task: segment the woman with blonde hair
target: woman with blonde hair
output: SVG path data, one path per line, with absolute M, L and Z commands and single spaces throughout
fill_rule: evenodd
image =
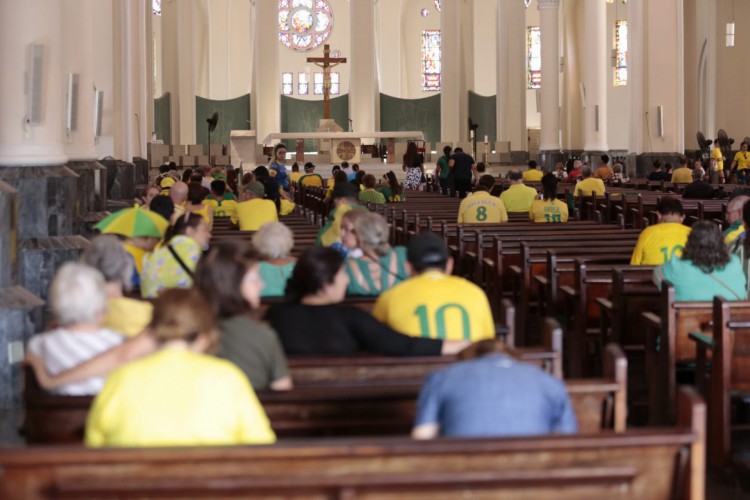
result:
M 110 374 L 103 389 L 94 401 L 87 420 L 85 441 L 88 446 L 155 446 L 261 444 L 276 442 L 267 417 L 245 375 L 232 363 L 204 354 L 217 343 L 218 335 L 212 311 L 199 291 L 192 289 L 169 289 L 154 300 L 154 312 L 150 328 L 159 348 L 151 355 L 123 366 Z
M 264 284 L 261 294 L 262 297 L 272 297 L 283 296 L 287 280 L 291 274 L 296 262 L 296 258 L 289 256 L 294 244 L 293 234 L 287 226 L 279 222 L 270 222 L 263 225 L 252 237 L 252 244 L 258 256 L 261 260 L 259 267 L 259 272 Z
M 390 232 L 387 222 L 381 215 L 367 211 L 356 219 L 354 225 L 354 230 L 358 246 L 362 252 L 362 256 L 358 258 L 348 259 L 346 263 L 346 270 L 350 281 L 347 292 L 351 295 L 377 295 L 408 278 L 408 273 L 406 267 L 406 249 L 402 247 L 392 247 L 389 243 Z

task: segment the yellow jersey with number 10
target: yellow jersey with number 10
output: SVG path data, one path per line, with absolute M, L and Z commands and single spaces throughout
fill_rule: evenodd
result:
M 403 282 L 380 295 L 373 308 L 373 316 L 393 329 L 409 336 L 450 340 L 469 340 L 473 341 L 494 338 L 495 334 L 494 322 L 487 297 L 482 289 L 465 279 L 448 275 L 438 271 L 428 271 Z
M 630 265 L 659 265 L 663 264 L 675 256 L 680 257 L 690 232 L 690 227 L 674 222 L 666 222 L 650 226 L 641 233 L 631 258 Z
M 567 204 L 558 199 L 552 200 L 554 201 L 535 200 L 532 204 L 529 214 L 529 219 L 533 220 L 536 223 L 544 223 L 567 222 L 569 215 Z

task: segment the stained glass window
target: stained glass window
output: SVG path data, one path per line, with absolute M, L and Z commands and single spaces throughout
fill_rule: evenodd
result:
M 161 4 L 161 0 L 152 0 L 152 10 L 154 15 L 161 15 L 162 11 Z
M 309 95 L 309 85 L 307 75 L 307 73 L 301 72 L 298 75 L 298 95 Z
M 340 95 L 340 74 L 337 72 L 331 72 L 331 83 L 330 94 L 333 95 Z
M 441 32 L 438 30 L 422 30 L 422 91 L 439 91 L 441 87 L 440 75 L 441 71 Z
M 615 21 L 614 37 L 615 59 L 614 82 L 614 86 L 624 86 L 627 84 L 628 72 L 628 29 L 626 20 Z
M 278 20 L 279 40 L 284 46 L 293 50 L 305 52 L 312 50 L 322 45 L 328 39 L 333 27 L 333 10 L 328 0 L 278 0 L 279 10 Z
M 435 6 L 435 8 L 439 11 L 441 11 L 441 0 L 434 0 Z
M 527 88 L 532 89 L 536 89 L 541 88 L 541 34 L 540 27 L 536 26 L 529 26 L 527 29 Z
M 324 78 L 322 72 L 314 73 L 314 95 L 323 95 L 324 93 L 323 87 L 324 83 Z
M 282 95 L 293 95 L 293 74 L 285 72 L 286 73 L 282 73 Z

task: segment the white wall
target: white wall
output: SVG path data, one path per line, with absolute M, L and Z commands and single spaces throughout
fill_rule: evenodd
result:
M 527 89 L 526 94 L 526 123 L 528 128 L 541 128 L 541 113 L 537 110 L 536 99 L 536 89 Z M 537 1 L 533 0 L 526 11 L 526 26 L 540 26 L 540 18 Z M 544 81 L 542 81 L 542 85 L 545 85 Z M 541 37 L 544 37 L 543 32 Z
M 608 60 L 607 93 L 607 140 L 610 150 L 627 150 L 629 146 L 630 102 L 630 94 L 628 86 L 614 87 L 614 69 L 611 64 L 611 56 Z M 627 20 L 627 6 L 618 2 L 607 5 L 607 38 L 610 51 L 614 48 L 614 24 L 616 20 Z
M 114 88 L 113 75 L 114 71 L 113 64 L 113 25 L 114 25 L 112 0 L 102 0 L 92 2 L 93 18 L 101 22 L 94 22 L 93 29 L 95 44 L 91 49 L 93 53 L 93 78 L 95 86 L 103 91 L 102 135 L 96 143 L 96 151 L 98 159 L 115 155 L 114 124 Z
M 497 93 L 496 75 L 497 61 L 497 48 L 495 42 L 496 38 L 495 34 L 497 27 L 497 0 L 474 0 L 473 19 L 474 79 L 473 89 L 475 93 L 485 96 L 491 96 Z

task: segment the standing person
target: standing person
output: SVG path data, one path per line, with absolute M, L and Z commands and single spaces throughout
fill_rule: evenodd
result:
M 557 199 L 557 191 L 558 179 L 551 173 L 546 173 L 542 179 L 542 183 L 543 189 L 542 198 L 533 201 L 529 212 L 529 218 L 536 223 L 546 223 L 567 222 L 569 215 L 567 204 L 561 200 Z
M 424 175 L 424 156 L 418 153 L 416 142 L 410 141 L 407 145 L 407 150 L 403 157 L 403 170 L 407 173 L 403 185 L 405 189 L 418 190 L 422 187 Z
M 459 207 L 457 223 L 501 223 L 509 221 L 506 209 L 503 202 L 497 197 L 491 195 L 490 192 L 494 186 L 495 180 L 492 175 L 482 175 L 479 179 L 474 192 L 462 200 Z
M 718 137 L 714 142 L 710 157 L 712 170 L 717 172 L 718 182 L 719 184 L 723 184 L 725 181 L 724 168 L 724 163 L 726 159 L 723 154 L 719 145 Z
M 287 151 L 285 146 L 283 143 L 279 143 L 274 147 L 273 154 L 274 161 L 268 166 L 268 170 L 275 172 L 275 178 L 284 190 L 289 190 L 289 183 L 290 179 L 289 174 L 285 166 Z
M 443 149 L 443 154 L 437 161 L 435 175 L 437 176 L 442 195 L 449 195 L 449 177 L 451 173 L 448 163 L 450 159 L 452 150 L 451 145 L 446 145 Z
M 656 209 L 659 223 L 649 226 L 641 232 L 631 258 L 630 265 L 659 265 L 663 264 L 675 256 L 680 257 L 690 232 L 690 227 L 683 225 L 684 215 L 683 207 L 679 199 L 670 197 L 663 197 L 658 201 Z
M 448 249 L 443 240 L 433 233 L 424 232 L 411 239 L 407 250 L 408 266 L 411 277 L 402 283 L 381 294 L 373 308 L 373 316 L 393 329 L 409 336 L 453 340 L 477 340 L 495 338 L 494 322 L 487 296 L 481 288 L 465 279 L 452 275 L 453 259 L 449 257 Z
M 218 335 L 211 309 L 197 290 L 169 290 L 155 301 L 151 329 L 159 347 L 155 353 L 121 367 L 109 375 L 103 389 L 94 401 L 87 420 L 85 441 L 88 446 L 98 447 L 255 444 L 273 443 L 276 439 L 267 417 L 245 375 L 234 364 L 203 354 L 217 343 Z
M 577 422 L 565 385 L 559 380 L 533 365 L 519 362 L 509 355 L 503 345 L 495 340 L 484 340 L 471 346 L 459 354 L 460 361 L 429 376 L 423 386 L 417 402 L 417 411 L 412 437 L 416 439 L 433 439 L 439 437 L 481 437 L 545 435 L 553 433 L 572 434 L 577 432 Z
M 449 161 L 449 167 L 453 173 L 455 189 L 459 194 L 459 198 L 465 198 L 469 190 L 471 189 L 472 175 L 476 168 L 476 164 L 473 158 L 469 155 L 463 152 L 462 148 L 458 147 L 454 149 L 454 153 Z
M 740 150 L 735 154 L 733 162 L 731 166 L 732 170 L 736 170 L 737 183 L 740 184 L 747 185 L 748 181 L 748 177 L 750 177 L 750 154 L 748 151 L 748 142 L 743 141 L 740 146 Z

